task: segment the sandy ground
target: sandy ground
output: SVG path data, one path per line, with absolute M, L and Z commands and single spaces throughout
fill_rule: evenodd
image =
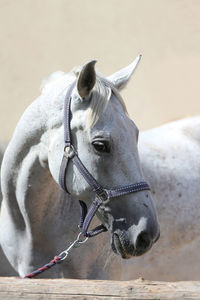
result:
M 200 113 L 200 86 L 199 82 L 200 66 L 200 0 L 194 0 L 73 0 L 0 0 L 0 140 L 8 140 L 11 136 L 17 122 L 24 110 L 39 94 L 40 81 L 54 71 L 59 70 L 68 71 L 76 65 L 80 65 L 93 58 L 98 58 L 97 69 L 107 76 L 128 64 L 140 53 L 144 54 L 143 59 L 128 87 L 123 93 L 130 115 L 141 129 L 147 129 L 169 121 Z

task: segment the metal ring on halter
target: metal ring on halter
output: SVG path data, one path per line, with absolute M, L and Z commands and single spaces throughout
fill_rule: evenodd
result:
M 74 149 L 73 145 L 66 145 L 64 148 L 64 155 L 68 158 L 73 158 L 76 153 L 75 148 Z
M 81 231 L 78 235 L 76 240 L 65 250 L 61 252 L 58 256 L 59 257 L 61 261 L 65 260 L 69 254 L 69 253 L 72 249 L 76 247 L 77 244 L 81 244 L 85 243 L 88 239 L 88 237 L 87 237 L 84 239 L 82 239 L 80 238 L 82 234 L 82 233 Z
M 81 244 L 85 243 L 88 239 L 88 237 L 84 237 L 84 235 L 82 240 L 80 237 L 82 235 L 83 235 L 81 231 L 78 236 L 78 240 L 77 238 L 79 244 Z

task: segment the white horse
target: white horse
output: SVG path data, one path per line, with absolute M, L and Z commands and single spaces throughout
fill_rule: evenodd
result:
M 69 276 L 74 277 L 125 279 L 134 279 L 141 276 L 147 279 L 158 280 L 200 280 L 200 269 L 198 263 L 200 259 L 200 253 L 199 249 L 200 243 L 199 233 L 200 229 L 200 211 L 199 207 L 200 181 L 200 135 L 199 131 L 200 125 L 200 117 L 193 117 L 170 123 L 154 129 L 142 132 L 139 137 L 139 154 L 144 176 L 150 184 L 154 198 L 159 219 L 161 231 L 161 237 L 154 247 L 145 255 L 127 260 L 122 260 L 110 251 L 107 234 L 103 234 L 86 243 L 83 248 L 75 250 L 71 260 L 66 262 L 66 270 L 64 274 L 68 271 Z M 48 182 L 55 187 L 49 187 L 49 195 L 47 189 L 42 188 L 42 182 L 38 185 L 34 176 L 33 183 L 46 201 L 50 201 L 55 207 L 56 200 L 63 204 L 62 200 L 58 200 L 58 192 L 57 185 L 54 185 L 54 181 L 47 177 L 45 181 L 48 187 Z M 65 228 L 62 228 L 62 233 L 47 247 L 42 264 L 59 250 L 63 249 L 63 238 L 65 241 Z M 71 218 L 67 224 L 76 224 L 78 221 L 78 213 L 76 209 L 76 201 L 71 201 L 71 205 L 67 201 L 68 209 L 63 205 L 63 214 L 61 220 L 64 224 L 63 217 Z M 61 73 L 59 78 L 45 87 L 46 92 L 52 93 L 56 89 L 58 85 L 62 86 L 62 77 Z M 129 79 L 129 67 L 118 73 L 117 77 L 123 77 Z M 52 227 L 54 239 L 56 230 L 51 222 L 37 226 L 41 227 L 43 231 L 47 224 Z M 38 243 L 41 248 L 42 242 L 41 233 L 37 232 L 38 236 Z M 53 115 L 56 121 L 57 109 Z M 35 213 L 37 210 L 38 201 L 35 205 Z M 63 100 L 62 95 L 56 101 Z M 61 148 L 55 142 L 54 147 Z M 75 236 L 75 227 L 71 228 Z M 56 248 L 56 243 L 62 246 Z M 62 276 L 57 273 L 52 276 Z M 77 216 L 72 215 L 72 210 Z M 46 275 L 51 276 L 51 271 Z M 38 114 L 41 112 L 38 107 Z M 65 87 L 66 81 L 63 85 Z M 40 159 L 41 162 L 45 161 Z
M 64 149 L 63 122 L 64 98 L 75 79 L 77 83 L 71 94 L 71 110 L 72 118 L 70 122 L 73 144 L 80 158 L 88 170 L 104 188 L 109 189 L 144 181 L 137 150 L 138 129 L 127 115 L 124 103 L 118 91 L 126 84 L 135 69 L 140 57 L 138 57 L 131 65 L 106 79 L 96 73 L 94 69 L 95 61 L 88 62 L 78 73 L 61 74 L 44 88 L 42 94 L 24 113 L 6 150 L 2 164 L 1 174 L 2 200 L 0 220 L 0 242 L 3 250 L 9 261 L 20 276 L 24 276 L 43 264 L 66 247 L 66 243 L 72 242 L 78 231 L 79 208 L 76 199 L 84 200 L 89 206 L 95 196 L 89 185 L 70 161 L 67 168 L 66 185 L 70 195 L 62 192 L 58 184 L 59 172 Z M 141 255 L 149 250 L 159 237 L 159 227 L 150 191 L 146 190 L 113 198 L 106 202 L 99 208 L 98 216 L 108 230 L 113 251 L 124 258 Z M 81 250 L 72 252 L 71 260 L 58 266 L 43 276 L 52 277 L 99 278 L 119 278 L 121 273 L 117 272 L 117 265 L 113 264 L 103 232 L 101 236 L 91 238 Z

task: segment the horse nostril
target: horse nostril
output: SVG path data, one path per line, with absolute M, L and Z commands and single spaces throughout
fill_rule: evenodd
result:
M 151 240 L 147 232 L 143 231 L 144 232 L 141 232 L 138 236 L 136 240 L 135 247 L 136 250 L 145 250 L 149 248 L 151 241 Z

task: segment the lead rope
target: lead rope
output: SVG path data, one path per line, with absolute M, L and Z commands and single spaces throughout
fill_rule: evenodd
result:
M 48 263 L 32 272 L 24 277 L 24 279 L 29 278 L 33 278 L 40 274 L 56 265 L 56 264 L 61 263 L 68 257 L 70 251 L 74 248 L 76 248 L 80 246 L 80 245 L 85 243 L 88 239 L 89 238 L 81 239 L 81 237 L 82 233 L 79 233 L 75 241 L 71 243 L 71 244 L 66 250 L 62 251 L 59 255 L 54 257 L 54 259 L 53 259 Z

